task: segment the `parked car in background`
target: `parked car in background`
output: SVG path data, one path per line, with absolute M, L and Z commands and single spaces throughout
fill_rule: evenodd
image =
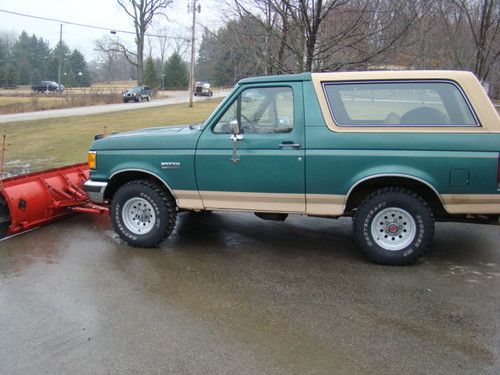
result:
M 42 81 L 37 85 L 33 85 L 32 87 L 32 91 L 41 93 L 44 92 L 63 92 L 65 88 L 64 85 L 59 85 L 57 82 L 53 81 Z
M 123 100 L 125 104 L 129 101 L 133 101 L 138 102 L 144 100 L 150 101 L 152 97 L 152 90 L 150 87 L 146 86 L 138 86 L 131 88 L 123 93 Z
M 199 81 L 195 83 L 194 91 L 194 95 L 197 96 L 211 96 L 214 94 L 213 93 L 208 82 L 203 82 Z

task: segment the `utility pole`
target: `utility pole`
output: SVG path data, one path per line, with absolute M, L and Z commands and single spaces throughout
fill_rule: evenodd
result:
M 58 90 L 60 93 L 61 89 L 60 90 L 61 83 L 62 66 L 63 62 L 63 55 L 62 36 L 62 30 L 63 26 L 64 25 L 60 24 L 60 40 L 59 44 L 60 50 L 59 62 L 58 73 L 58 86 L 59 84 Z
M 189 5 L 188 7 L 189 11 L 192 11 L 193 18 L 192 19 L 192 25 L 191 48 L 191 61 L 189 81 L 189 107 L 193 107 L 193 93 L 194 79 L 195 57 L 195 32 L 196 16 L 196 12 L 200 13 L 201 9 L 199 3 L 197 7 L 197 0 L 192 0 L 192 9 L 189 9 Z

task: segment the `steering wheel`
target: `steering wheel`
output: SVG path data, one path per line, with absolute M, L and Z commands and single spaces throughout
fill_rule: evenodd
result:
M 241 118 L 243 118 L 246 122 L 246 123 L 241 125 L 241 129 L 242 133 L 257 133 L 258 129 L 258 128 L 254 123 L 254 122 L 249 119 L 249 118 L 242 114 L 241 113 Z

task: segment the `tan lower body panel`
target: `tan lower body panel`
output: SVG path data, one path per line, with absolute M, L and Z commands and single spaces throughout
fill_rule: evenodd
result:
M 308 215 L 331 216 L 340 216 L 344 214 L 344 204 L 346 200 L 346 195 L 320 194 L 307 194 L 306 196 L 307 208 L 306 212 Z
M 442 197 L 447 212 L 451 214 L 500 214 L 500 194 L 443 194 Z
M 174 193 L 176 196 L 179 208 L 194 210 L 210 209 L 217 210 L 236 210 L 265 212 L 298 213 L 312 215 L 339 216 L 344 213 L 344 209 L 345 195 L 309 194 L 305 196 L 301 194 L 269 193 L 205 191 L 175 190 Z
M 217 210 L 234 210 L 289 213 L 297 213 L 324 216 L 340 216 L 344 214 L 346 196 L 330 194 L 307 194 L 304 202 L 304 195 L 300 194 L 230 192 L 212 191 L 174 190 L 179 208 L 194 210 L 212 209 Z M 451 214 L 500 214 L 500 194 L 445 194 L 441 196 L 447 212 Z
M 178 207 L 180 208 L 192 210 L 200 210 L 204 209 L 203 203 L 200 195 L 198 191 L 184 190 L 174 190 L 173 192 L 176 198 Z
M 304 213 L 305 209 L 305 202 L 304 195 L 300 194 L 263 193 L 235 192 L 204 191 L 199 191 L 206 209 L 217 209 L 240 210 L 266 212 L 300 213 Z

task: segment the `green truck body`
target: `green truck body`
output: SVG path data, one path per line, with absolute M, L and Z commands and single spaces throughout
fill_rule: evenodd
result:
M 355 216 L 355 238 L 373 261 L 389 264 L 408 264 L 420 256 L 432 237 L 434 219 L 453 220 L 479 219 L 489 222 L 497 221 L 500 213 L 499 167 L 500 129 L 498 114 L 473 75 L 463 72 L 381 72 L 304 74 L 243 79 L 203 124 L 177 127 L 162 127 L 117 134 L 95 141 L 89 149 L 95 160 L 86 188 L 92 201 L 111 202 L 111 214 L 115 227 L 125 241 L 136 246 L 156 246 L 167 234 L 152 236 L 158 224 L 144 223 L 137 211 L 123 212 L 126 201 L 117 208 L 113 204 L 117 192 L 128 184 L 146 181 L 163 191 L 161 199 L 167 199 L 174 210 L 228 210 L 257 212 L 278 219 L 292 213 L 328 217 Z M 379 228 L 373 223 L 374 217 L 356 218 L 363 208 L 373 208 L 382 196 L 382 209 L 395 208 L 395 221 L 387 221 Z M 418 213 L 395 203 L 406 198 L 422 205 L 430 214 L 431 223 L 420 223 Z M 426 224 L 430 238 L 417 241 Z M 138 218 L 129 222 L 133 233 L 127 232 L 126 215 Z M 146 234 L 134 229 L 138 224 L 151 229 Z M 379 230 L 386 237 L 379 239 L 374 232 Z M 157 210 L 151 198 L 149 209 Z M 154 216 L 155 221 L 161 216 L 159 210 Z

